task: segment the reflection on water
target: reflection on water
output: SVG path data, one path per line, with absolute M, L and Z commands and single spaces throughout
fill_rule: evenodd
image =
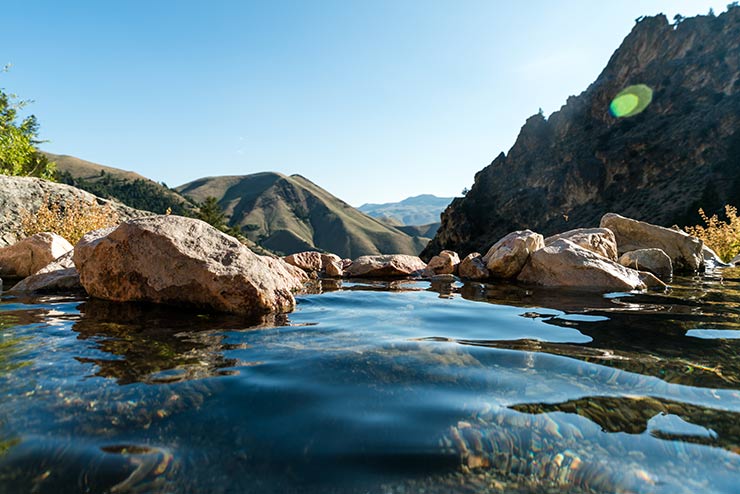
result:
M 667 292 L 595 294 L 500 284 L 355 280 L 316 282 L 293 314 L 260 321 L 139 304 L 119 304 L 70 297 L 4 298 L 0 304 L 0 389 L 6 398 L 0 403 L 0 493 L 31 492 L 431 492 L 619 492 L 652 493 L 735 492 L 740 476 L 740 341 L 731 336 L 740 330 L 740 276 L 732 269 L 702 277 L 679 279 Z

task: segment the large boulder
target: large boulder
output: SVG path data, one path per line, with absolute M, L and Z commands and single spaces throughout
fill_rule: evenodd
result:
M 457 272 L 460 261 L 458 254 L 453 251 L 447 250 L 443 250 L 437 255 L 431 258 L 425 269 L 424 275 L 432 277 L 430 276 L 445 274 L 454 274 Z
M 302 279 L 281 260 L 258 256 L 234 238 L 223 233 L 200 220 L 171 215 L 135 219 L 123 223 L 106 235 L 99 238 L 85 237 L 76 245 L 73 260 L 80 274 L 81 283 L 90 296 L 115 301 L 143 301 L 190 306 L 247 315 L 261 315 L 273 312 L 287 312 L 294 308 L 296 302 L 291 292 L 302 288 Z
M 11 288 L 10 292 L 55 292 L 82 291 L 83 289 L 80 283 L 79 274 L 73 263 L 73 250 L 65 254 L 35 273 L 25 278 Z
M 10 246 L 0 249 L 0 275 L 26 277 L 38 271 L 59 257 L 72 250 L 72 245 L 64 238 L 54 233 L 42 232 L 26 238 Z
M 616 262 L 618 249 L 614 234 L 612 231 L 606 228 L 579 228 L 545 238 L 545 246 L 551 245 L 555 241 L 561 239 L 566 239 L 582 247 L 605 257 Z
M 511 232 L 494 244 L 488 251 L 482 259 L 486 266 L 491 277 L 508 279 L 509 278 L 515 278 L 519 273 L 526 263 L 531 253 L 544 247 L 544 241 L 543 236 L 529 230 Z
M 396 254 L 394 255 L 384 255 L 362 256 L 354 260 L 350 266 L 345 270 L 346 276 L 357 277 L 393 277 L 416 276 L 420 275 L 427 266 L 419 257 L 408 255 Z
M 483 261 L 480 253 L 474 252 L 465 257 L 460 263 L 458 270 L 458 274 L 462 278 L 473 280 L 480 280 L 489 278 L 490 274 Z
M 672 263 L 670 257 L 660 249 L 641 249 L 624 253 L 618 261 L 621 265 L 638 270 L 651 272 L 662 279 L 670 279 L 673 274 Z
M 625 290 L 644 289 L 649 286 L 666 286 L 650 273 L 642 273 L 619 264 L 565 239 L 559 239 L 547 246 L 532 253 L 527 263 L 517 278 L 519 281 L 546 286 L 556 286 L 595 289 L 602 290 Z
M 702 251 L 703 242 L 695 237 L 689 235 L 682 231 L 663 227 L 627 218 L 614 213 L 607 213 L 602 218 L 600 224 L 601 228 L 607 228 L 614 232 L 620 256 L 626 252 L 642 249 L 655 248 L 663 250 L 671 259 L 675 271 L 696 271 L 704 265 L 704 259 Z

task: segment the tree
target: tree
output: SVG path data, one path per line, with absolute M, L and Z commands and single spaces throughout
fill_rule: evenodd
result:
M 223 230 L 226 226 L 226 218 L 224 213 L 215 197 L 207 197 L 203 203 L 202 202 L 197 213 L 197 218 L 204 221 L 217 228 Z
M 38 131 L 39 125 L 35 116 L 31 115 L 19 121 L 18 112 L 30 102 L 19 100 L 13 95 L 9 95 L 0 88 L 0 174 L 32 176 L 53 180 L 55 167 L 54 163 L 49 161 L 47 157 L 35 147 L 43 141 L 38 140 Z M 7 71 L 7 65 L 1 72 Z

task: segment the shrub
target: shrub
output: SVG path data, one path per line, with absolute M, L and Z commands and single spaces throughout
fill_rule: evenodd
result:
M 740 252 L 740 219 L 737 215 L 737 208 L 726 204 L 724 212 L 729 222 L 721 221 L 716 214 L 711 217 L 707 217 L 703 209 L 699 209 L 699 213 L 706 226 L 697 225 L 692 227 L 685 227 L 685 231 L 691 235 L 701 239 L 705 244 L 716 252 L 723 261 L 729 261 Z
M 63 205 L 52 201 L 47 194 L 40 208 L 34 213 L 23 211 L 21 219 L 23 233 L 28 236 L 42 232 L 53 232 L 65 238 L 73 245 L 77 243 L 82 236 L 90 231 L 117 225 L 119 221 L 118 214 L 108 205 L 91 204 L 79 199 L 75 199 Z

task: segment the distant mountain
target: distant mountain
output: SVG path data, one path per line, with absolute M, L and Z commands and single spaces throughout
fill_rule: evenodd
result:
M 411 225 L 424 225 L 439 222 L 441 213 L 454 198 L 445 198 L 427 194 L 423 194 L 405 199 L 399 202 L 394 203 L 374 204 L 370 203 L 362 205 L 358 209 L 368 215 L 382 220 L 390 224 Z
M 174 189 L 200 203 L 210 196 L 216 198 L 228 217 L 231 226 L 240 228 L 249 239 L 276 253 L 285 254 L 314 249 L 335 253 L 343 257 L 354 258 L 361 255 L 395 253 L 418 254 L 428 240 L 411 236 L 364 214 L 300 175 L 287 176 L 277 173 L 266 172 L 243 176 L 227 176 L 202 178 L 180 186 Z
M 724 204 L 740 206 L 740 7 L 730 4 L 726 13 L 681 19 L 671 24 L 664 15 L 640 18 L 594 83 L 578 96 L 569 97 L 565 105 L 547 119 L 541 114 L 528 118 L 512 148 L 476 174 L 474 185 L 465 196 L 454 200 L 442 215 L 442 227 L 421 256 L 427 259 L 446 248 L 464 255 L 474 251 L 485 253 L 489 246 L 511 231 L 529 228 L 547 236 L 573 228 L 598 226 L 602 214 L 611 212 L 665 226 L 701 223 L 697 210 L 702 207 L 708 215 L 722 211 Z
M 440 221 L 435 223 L 424 225 L 406 225 L 396 226 L 395 228 L 409 235 L 432 239 L 435 236 L 437 231 L 441 225 Z
M 47 157 L 57 165 L 57 181 L 74 186 L 104 198 L 113 198 L 133 208 L 163 214 L 169 209 L 174 214 L 186 214 L 194 209 L 196 206 L 176 192 L 139 174 L 87 161 L 69 155 L 57 155 L 46 152 Z

